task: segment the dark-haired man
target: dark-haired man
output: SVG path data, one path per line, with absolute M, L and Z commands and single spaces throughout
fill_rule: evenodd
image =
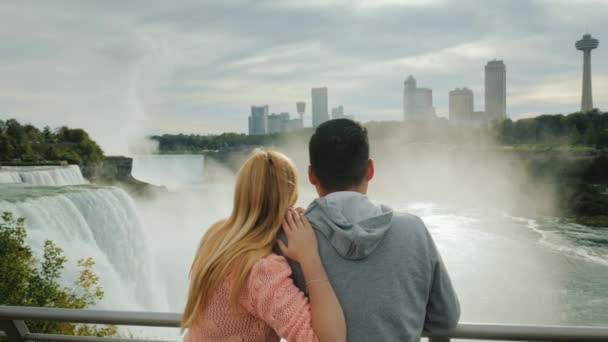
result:
M 338 119 L 325 122 L 318 127 L 309 142 L 310 167 L 308 177 L 319 196 L 305 211 L 317 235 L 320 254 L 331 283 L 344 310 L 348 331 L 348 341 L 419 341 L 423 331 L 431 333 L 444 333 L 456 325 L 460 314 L 459 304 L 446 269 L 431 237 L 423 222 L 414 215 L 397 213 L 386 206 L 373 204 L 366 195 L 369 183 L 374 175 L 374 163 L 369 157 L 369 146 L 366 129 L 356 122 L 346 119 Z M 292 264 L 294 283 L 303 290 L 313 286 L 324 286 L 323 279 L 304 279 L 297 264 Z

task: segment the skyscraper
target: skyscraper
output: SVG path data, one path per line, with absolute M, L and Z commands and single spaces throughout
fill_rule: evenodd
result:
M 485 111 L 488 119 L 493 120 L 506 118 L 506 68 L 504 62 L 501 60 L 494 60 L 488 62 L 485 67 Z
M 251 106 L 251 115 L 248 119 L 249 123 L 249 135 L 262 135 L 268 133 L 268 118 L 269 108 L 268 104 L 263 106 Z
M 597 48 L 600 42 L 596 39 L 592 38 L 590 34 L 585 34 L 582 39 L 576 42 L 575 46 L 577 50 L 583 51 L 584 58 L 583 65 L 582 95 L 581 104 L 581 112 L 587 112 L 593 109 L 592 89 L 591 72 L 591 50 Z
M 417 88 L 416 80 L 411 74 L 404 83 L 403 100 L 403 112 L 404 120 L 424 120 L 433 117 L 435 114 L 435 110 L 433 106 L 432 94 L 432 90 L 428 88 Z
M 317 127 L 324 122 L 329 120 L 328 107 L 328 89 L 325 87 L 321 88 L 312 88 L 311 92 L 312 100 L 312 121 L 313 127 Z
M 466 88 L 458 88 L 453 90 L 449 92 L 449 119 L 452 121 L 468 121 L 472 120 L 473 116 L 474 108 L 474 97 L 473 93 L 470 89 Z

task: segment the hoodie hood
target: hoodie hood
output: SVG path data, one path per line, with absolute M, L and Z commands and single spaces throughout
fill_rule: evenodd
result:
M 321 197 L 312 202 L 306 211 L 306 215 L 314 229 L 322 233 L 341 256 L 347 259 L 362 259 L 370 255 L 382 240 L 391 226 L 393 215 L 393 211 L 386 206 L 373 204 L 364 194 L 353 192 L 340 192 Z

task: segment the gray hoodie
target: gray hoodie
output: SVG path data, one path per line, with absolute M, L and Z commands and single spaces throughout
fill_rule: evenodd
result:
M 363 194 L 351 192 L 340 192 L 316 199 L 306 210 L 306 214 L 316 232 L 321 259 L 345 314 L 349 341 L 420 341 L 421 332 L 442 333 L 456 326 L 460 314 L 459 303 L 446 269 L 431 237 L 423 222 L 416 216 L 408 214 L 397 214 L 386 206 L 374 204 Z M 297 263 L 290 263 L 295 284 L 306 293 L 305 281 Z

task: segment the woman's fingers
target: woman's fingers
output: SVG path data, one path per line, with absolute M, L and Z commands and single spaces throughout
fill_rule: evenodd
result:
M 297 226 L 296 226 L 293 213 L 291 209 L 288 209 L 286 215 L 286 220 L 291 230 L 296 230 L 297 228 Z
M 287 214 L 286 213 L 285 218 L 282 223 L 282 227 L 286 235 L 290 236 L 292 232 L 293 229 L 292 228 L 288 222 L 287 218 Z
M 281 251 L 283 255 L 288 256 L 289 256 L 289 252 L 288 247 L 282 242 L 284 241 L 278 240 L 278 244 Z
M 303 228 L 302 215 L 296 211 L 294 209 L 292 212 L 293 219 L 294 217 L 294 222 L 296 225 L 297 229 L 301 229 Z

